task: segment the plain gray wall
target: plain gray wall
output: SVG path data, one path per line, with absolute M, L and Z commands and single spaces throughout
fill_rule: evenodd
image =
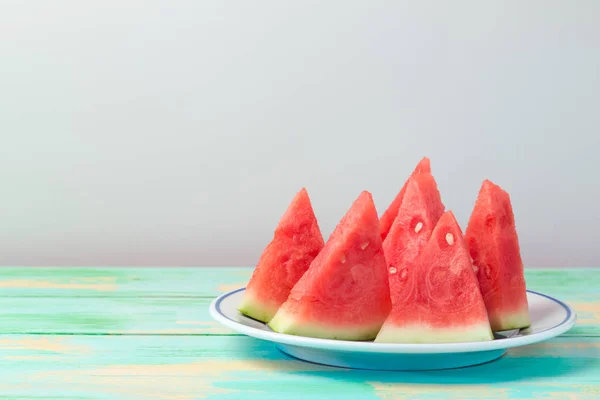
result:
M 600 266 L 599 232 L 600 36 L 600 1 L 345 2 L 113 1 L 0 1 L 0 265 L 254 265 L 291 198 L 303 185 L 308 189 L 323 232 L 327 236 L 361 190 L 371 190 L 382 213 L 421 157 L 428 155 L 445 202 L 464 228 L 482 180 L 487 177 L 511 192 L 526 266 Z

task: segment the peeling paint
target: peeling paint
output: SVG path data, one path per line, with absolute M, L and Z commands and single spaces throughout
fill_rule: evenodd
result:
M 31 280 L 8 280 L 6 281 L 0 281 L 0 288 L 23 289 L 58 289 L 81 290 L 89 290 L 105 292 L 111 291 L 115 291 L 118 286 L 114 283 L 79 283 L 71 282 L 63 283 L 47 281 Z
M 227 284 L 222 284 L 218 286 L 218 291 L 223 293 L 231 291 L 242 288 L 246 286 L 247 282 L 243 282 L 245 283 Z
M 41 337 L 31 336 L 33 337 L 16 338 L 14 339 L 10 338 L 0 339 L 0 350 L 26 350 L 45 351 L 63 354 L 88 354 L 91 352 L 91 348 L 80 345 L 75 345 L 68 343 L 68 338 L 62 337 Z

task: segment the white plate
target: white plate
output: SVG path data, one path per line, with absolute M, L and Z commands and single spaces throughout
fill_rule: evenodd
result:
M 350 368 L 388 370 L 420 370 L 454 368 L 483 363 L 501 357 L 508 348 L 527 345 L 555 337 L 569 330 L 575 324 L 576 314 L 567 304 L 544 294 L 527 290 L 531 323 L 528 329 L 508 331 L 496 333 L 496 339 L 492 341 L 434 344 L 397 344 L 320 339 L 283 334 L 272 331 L 266 324 L 247 317 L 237 311 L 237 307 L 242 298 L 245 287 L 224 294 L 214 300 L 210 306 L 210 313 L 215 320 L 229 328 L 246 335 L 273 342 L 283 352 L 296 358 L 315 363 Z

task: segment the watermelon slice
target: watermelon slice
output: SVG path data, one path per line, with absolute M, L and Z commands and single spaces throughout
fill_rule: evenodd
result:
M 324 242 L 307 192 L 304 188 L 298 192 L 280 221 L 276 229 L 272 240 L 264 250 L 249 282 L 238 310 L 244 314 L 259 321 L 268 322 L 273 317 L 280 306 L 287 298 L 292 288 L 306 271 L 314 259 L 324 246 Z
M 377 337 L 375 342 L 402 343 L 433 343 L 487 341 L 493 339 L 485 307 L 472 266 L 468 251 L 463 239 L 461 230 L 452 212 L 446 211 L 436 225 L 428 242 L 412 265 L 412 271 L 405 269 L 399 275 L 405 286 L 403 303 L 395 303 L 393 309 Z
M 369 340 L 375 338 L 391 308 L 386 266 L 379 229 L 379 221 L 371 193 L 364 191 L 356 200 L 336 228 L 319 254 L 291 292 L 289 297 L 268 325 L 275 331 L 288 334 L 311 337 L 348 340 Z
M 388 208 L 381 217 L 380 222 L 380 228 L 382 241 L 386 238 L 397 215 L 406 191 L 408 180 L 407 180 Z M 425 156 L 416 166 L 411 176 L 413 176 L 423 172 L 426 173 L 431 173 L 430 160 Z
M 530 323 L 523 266 L 511 202 L 508 193 L 490 181 L 486 179 L 482 185 L 468 224 L 465 237 L 474 264 L 477 268 L 477 275 L 489 317 L 492 330 L 498 331 L 529 327 Z
M 411 265 L 428 241 L 435 226 L 444 211 L 444 207 L 434 178 L 429 172 L 423 172 L 411 176 L 407 182 L 404 197 L 396 218 L 383 244 L 384 253 L 387 263 L 389 275 L 388 274 L 392 304 L 399 303 L 403 306 L 406 295 L 405 291 L 406 285 L 402 276 L 412 270 Z

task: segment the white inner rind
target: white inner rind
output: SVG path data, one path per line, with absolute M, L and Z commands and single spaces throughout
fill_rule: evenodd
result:
M 317 338 L 344 340 L 371 340 L 375 338 L 380 328 L 381 324 L 365 326 L 336 326 L 317 323 L 313 322 L 299 321 L 281 308 L 272 320 L 267 324 L 271 329 L 279 333 Z
M 382 327 L 374 342 L 385 343 L 400 343 L 421 344 L 444 343 L 471 342 L 486 341 L 493 340 L 493 335 L 488 323 L 483 323 L 475 325 L 452 328 L 434 328 L 425 324 L 415 324 L 404 326 L 399 326 L 388 323 Z
M 264 322 L 268 322 L 273 318 L 277 311 L 278 307 L 274 305 L 265 303 L 260 301 L 248 291 L 245 291 L 244 296 L 240 304 L 237 309 L 242 313 L 254 319 Z

